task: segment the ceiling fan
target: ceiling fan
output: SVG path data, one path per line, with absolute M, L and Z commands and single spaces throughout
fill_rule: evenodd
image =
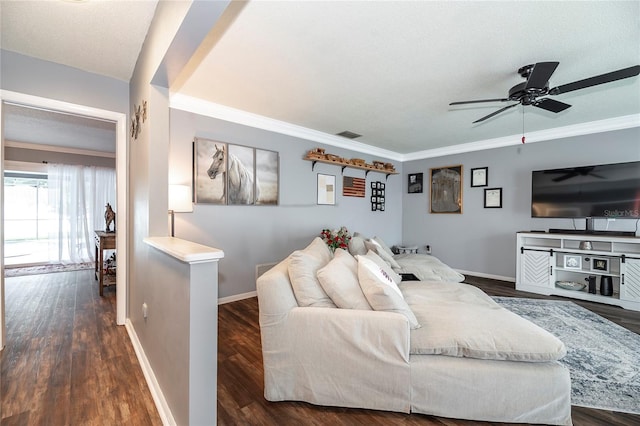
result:
M 477 100 L 453 102 L 448 105 L 457 105 L 490 102 L 505 102 L 512 101 L 517 103 L 506 106 L 473 122 L 474 124 L 488 119 L 518 105 L 531 105 L 551 112 L 558 113 L 570 107 L 571 105 L 543 96 L 552 96 L 632 77 L 640 75 L 640 65 L 630 67 L 551 88 L 548 85 L 549 79 L 559 64 L 559 62 L 541 62 L 521 67 L 518 72 L 526 81 L 511 88 L 507 98 Z

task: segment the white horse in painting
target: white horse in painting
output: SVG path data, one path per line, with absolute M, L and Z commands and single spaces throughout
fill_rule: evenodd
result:
M 224 182 L 222 200 L 228 194 L 228 204 L 250 204 L 254 203 L 253 191 L 255 187 L 255 202 L 257 203 L 260 192 L 258 182 L 256 177 L 254 187 L 254 178 L 252 174 L 234 154 L 228 154 L 223 145 L 220 149 L 216 144 L 215 147 L 216 150 L 212 157 L 212 162 L 207 172 L 210 179 L 215 179 L 220 173 Z M 225 172 L 227 157 L 229 161 L 229 166 Z

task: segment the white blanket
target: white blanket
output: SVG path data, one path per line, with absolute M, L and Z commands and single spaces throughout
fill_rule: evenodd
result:
M 455 271 L 434 256 L 426 254 L 398 254 L 393 257 L 402 268 L 395 271 L 399 273 L 413 273 L 420 281 L 437 281 L 462 282 L 465 278 L 463 275 Z

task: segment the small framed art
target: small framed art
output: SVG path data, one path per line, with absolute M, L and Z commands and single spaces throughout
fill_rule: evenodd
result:
M 471 168 L 471 187 L 483 187 L 488 186 L 488 167 L 484 167 L 480 168 Z
M 502 208 L 502 188 L 488 188 L 484 190 L 484 208 Z
M 605 258 L 599 258 L 593 257 L 591 260 L 591 271 L 608 273 L 609 271 L 609 259 Z
M 335 175 L 329 175 L 323 174 L 317 173 L 317 205 L 335 205 Z
M 408 193 L 423 193 L 423 173 L 414 173 L 412 174 L 408 174 Z
M 564 263 L 563 265 L 565 269 L 569 269 L 578 270 L 582 269 L 582 257 L 578 255 L 564 255 L 563 259 Z

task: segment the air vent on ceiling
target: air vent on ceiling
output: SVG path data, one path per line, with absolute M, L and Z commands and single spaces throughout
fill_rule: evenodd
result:
M 349 131 L 344 131 L 342 132 L 335 134 L 349 139 L 355 139 L 362 136 L 362 135 Z

